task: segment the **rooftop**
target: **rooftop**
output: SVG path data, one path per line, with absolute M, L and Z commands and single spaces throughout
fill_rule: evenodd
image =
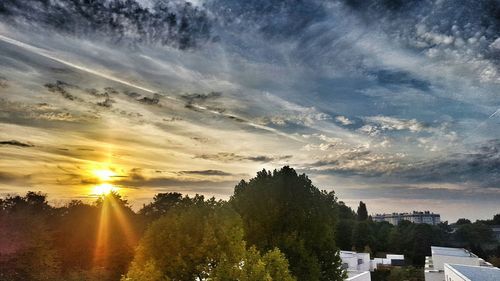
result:
M 431 249 L 432 255 L 452 256 L 461 257 L 477 257 L 477 256 L 465 249 L 461 248 L 457 248 L 441 247 L 431 246 Z
M 471 281 L 496 281 L 500 280 L 500 269 L 495 267 L 489 267 L 471 266 L 451 264 L 447 264 L 447 266 L 456 273 L 466 278 Z

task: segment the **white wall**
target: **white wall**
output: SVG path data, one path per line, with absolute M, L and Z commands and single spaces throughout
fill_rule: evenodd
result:
M 364 272 L 359 274 L 346 279 L 346 281 L 371 281 L 371 277 L 370 272 Z
M 370 269 L 370 254 L 368 253 L 359 253 L 348 251 L 340 251 L 340 256 L 342 260 L 342 263 L 346 263 L 348 266 L 348 270 L 357 271 L 369 271 Z M 360 260 L 360 262 L 357 261 Z
M 444 272 L 440 271 L 442 272 L 425 271 L 424 273 L 425 281 L 445 281 L 445 279 Z
M 444 270 L 444 263 L 454 264 L 479 266 L 480 265 L 479 260 L 479 258 L 475 257 L 469 257 L 451 256 L 437 255 L 433 255 L 432 257 L 433 265 L 434 269 L 439 270 Z

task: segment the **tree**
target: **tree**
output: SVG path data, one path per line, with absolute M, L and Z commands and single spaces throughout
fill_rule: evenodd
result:
M 360 202 L 357 211 L 357 219 L 360 221 L 364 221 L 368 219 L 368 214 L 366 206 L 366 204 L 361 201 Z
M 60 270 L 60 259 L 53 246 L 51 216 L 54 210 L 47 202 L 45 194 L 33 192 L 29 192 L 24 196 L 10 196 L 0 201 L 0 243 L 0 280 L 10 281 L 31 280 L 37 281 L 54 280 L 58 278 Z
M 206 205 L 194 205 L 181 208 L 174 208 L 165 215 L 150 225 L 140 243 L 128 273 L 121 280 L 126 281 L 197 280 L 281 280 L 294 281 L 288 270 L 288 263 L 279 250 L 275 249 L 262 256 L 255 248 L 246 249 L 246 245 L 243 239 L 243 230 L 241 220 L 237 213 L 228 207 L 222 205 L 216 206 Z
M 477 250 L 482 251 L 481 246 L 487 243 L 490 243 L 494 241 L 492 229 L 487 225 L 481 222 L 475 222 L 477 223 L 467 224 L 462 225 L 456 230 L 455 236 L 459 243 L 464 247 L 470 248 L 475 247 Z
M 289 260 L 291 272 L 300 280 L 342 280 L 344 274 L 341 268 L 341 262 L 335 244 L 335 226 L 337 219 L 337 200 L 333 192 L 329 193 L 317 189 L 305 174 L 299 175 L 291 168 L 286 166 L 279 170 L 269 171 L 263 170 L 257 173 L 256 177 L 247 181 L 241 181 L 235 188 L 234 194 L 230 200 L 231 205 L 242 216 L 245 233 L 245 238 L 248 243 L 256 246 L 259 251 L 268 251 L 278 247 Z
M 365 247 L 370 245 L 372 240 L 373 240 L 371 231 L 370 226 L 367 221 L 360 221 L 355 224 L 352 234 L 352 239 L 353 247 L 356 251 L 361 252 L 362 252 Z
M 455 224 L 458 225 L 471 224 L 471 221 L 469 219 L 461 218 L 457 220 Z
M 335 233 L 335 238 L 336 244 L 340 250 L 350 250 L 352 247 L 352 239 L 353 221 L 349 220 L 341 220 L 336 224 Z

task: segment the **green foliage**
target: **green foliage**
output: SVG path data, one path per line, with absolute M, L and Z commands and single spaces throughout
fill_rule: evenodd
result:
M 471 247 L 485 243 L 490 243 L 494 241 L 492 229 L 487 225 L 481 222 L 477 222 L 472 224 L 466 224 L 460 225 L 456 232 L 456 236 L 459 243 L 466 247 Z
M 237 213 L 227 206 L 220 206 L 208 204 L 196 204 L 190 206 L 172 209 L 165 215 L 150 225 L 142 239 L 128 273 L 122 280 L 146 280 L 150 281 L 163 280 L 217 280 L 293 280 L 288 270 L 288 265 L 283 255 L 277 250 L 270 251 L 263 256 L 254 248 L 247 250 L 243 238 L 243 231 L 241 219 Z
M 314 186 L 306 175 L 298 175 L 292 168 L 284 167 L 273 172 L 263 170 L 258 172 L 256 177 L 247 182 L 242 180 L 236 187 L 230 202 L 233 207 L 241 216 L 243 220 L 246 240 L 262 251 L 272 250 L 277 247 L 285 254 L 290 264 L 291 271 L 300 280 L 342 280 L 343 276 L 340 259 L 335 244 L 335 226 L 337 219 L 337 202 L 334 194 L 321 191 Z
M 360 221 L 355 223 L 352 234 L 352 239 L 353 247 L 356 251 L 361 252 L 362 252 L 365 247 L 370 245 L 374 245 L 372 243 L 373 239 L 371 229 L 369 222 L 365 221 Z
M 361 201 L 360 202 L 357 211 L 357 219 L 360 221 L 364 221 L 368 219 L 368 214 L 366 206 L 366 204 Z
M 336 225 L 335 232 L 335 236 L 336 244 L 340 250 L 351 250 L 352 248 L 352 234 L 353 222 L 349 220 L 345 220 L 341 219 Z
M 424 281 L 424 273 L 422 269 L 411 266 L 406 267 L 396 267 L 385 269 L 379 269 L 372 272 L 371 277 L 371 281 Z

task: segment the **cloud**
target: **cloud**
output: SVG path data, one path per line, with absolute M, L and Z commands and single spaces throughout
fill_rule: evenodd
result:
M 376 116 L 366 117 L 365 120 L 369 122 L 377 125 L 380 130 L 387 130 L 391 131 L 395 130 L 399 131 L 403 130 L 407 130 L 411 132 L 419 132 L 423 130 L 428 126 L 420 122 L 415 119 L 403 119 L 387 116 L 380 116 Z M 373 128 L 367 129 L 365 127 L 364 131 L 368 130 L 371 132 Z
M 336 121 L 345 126 L 346 126 L 354 124 L 354 121 L 351 120 L 344 116 L 336 116 L 335 119 Z
M 140 175 L 135 174 L 124 179 L 120 179 L 112 182 L 112 183 L 125 188 L 157 187 L 198 187 L 200 190 L 204 188 L 221 187 L 230 187 L 235 185 L 237 183 L 234 181 L 215 181 L 199 179 L 181 178 L 177 176 L 169 177 L 147 177 Z
M 16 140 L 10 140 L 6 141 L 0 141 L 0 145 L 7 145 L 21 147 L 33 147 L 34 145 L 28 143 L 24 143 Z
M 148 97 L 146 96 L 140 99 L 138 99 L 136 100 L 142 103 L 150 105 L 154 105 L 159 104 L 160 100 L 160 95 L 155 93 L 153 96 L 154 97 Z
M 1 4 L 0 11 L 4 21 L 29 29 L 38 29 L 42 27 L 46 29 L 53 29 L 61 33 L 79 36 L 86 36 L 95 38 L 97 34 L 103 39 L 112 42 L 119 42 L 133 44 L 169 45 L 182 49 L 193 48 L 198 44 L 210 40 L 211 21 L 205 12 L 185 1 L 160 1 L 149 7 L 142 6 L 139 1 L 128 1 L 126 4 L 118 0 L 74 3 L 70 0 L 61 0 L 53 2 L 47 2 L 36 0 L 29 3 L 6 2 Z
M 193 175 L 214 176 L 230 176 L 234 174 L 226 172 L 219 170 L 192 170 L 190 171 L 181 171 L 178 173 L 182 174 Z
M 307 170 L 313 173 L 337 175 L 350 177 L 359 176 L 368 182 L 405 183 L 446 183 L 477 187 L 500 188 L 500 140 L 496 139 L 482 144 L 471 151 L 464 153 L 459 153 L 417 161 L 412 161 L 403 154 L 384 155 L 367 150 L 358 150 L 354 149 L 316 161 L 305 166 Z
M 57 83 L 48 83 L 44 85 L 50 92 L 57 93 L 59 94 L 66 99 L 73 101 L 76 100 L 81 100 L 81 99 L 71 94 L 68 90 L 68 88 L 77 88 L 74 86 L 59 80 L 55 82 Z
M 204 154 L 196 156 L 196 158 L 215 161 L 228 162 L 246 161 L 259 162 L 269 162 L 285 160 L 289 159 L 293 156 L 289 155 L 279 156 L 267 156 L 263 155 L 253 156 L 248 156 L 240 155 L 233 153 L 223 152 L 215 154 Z
M 0 76 L 0 88 L 4 88 L 4 89 L 8 87 L 9 86 L 8 81 L 5 77 Z

